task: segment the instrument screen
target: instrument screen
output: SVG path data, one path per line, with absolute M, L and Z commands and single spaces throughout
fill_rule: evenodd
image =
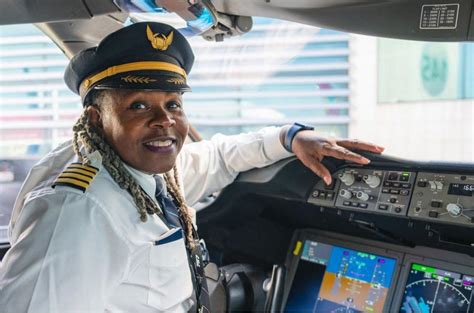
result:
M 455 272 L 420 264 L 412 263 L 406 284 L 403 300 L 399 312 L 410 313 L 414 312 L 427 313 L 439 313 L 443 312 L 460 313 L 474 313 L 474 306 L 472 303 L 474 295 L 474 277 Z
M 305 240 L 285 308 L 285 312 L 349 312 L 353 313 L 364 312 L 382 312 L 384 307 L 394 274 L 396 266 L 396 260 L 391 258 L 309 240 Z

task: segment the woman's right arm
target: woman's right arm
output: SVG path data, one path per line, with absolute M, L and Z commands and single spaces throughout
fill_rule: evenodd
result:
M 56 191 L 56 193 L 36 198 L 25 205 L 12 233 L 12 246 L 6 255 L 0 268 L 0 306 L 4 313 L 39 312 L 104 312 L 107 298 L 113 287 L 119 283 L 128 265 L 129 247 L 98 202 L 82 193 Z

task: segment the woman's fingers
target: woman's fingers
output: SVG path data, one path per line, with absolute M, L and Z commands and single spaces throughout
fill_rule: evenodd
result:
M 314 157 L 309 160 L 303 162 L 306 166 L 310 168 L 316 175 L 322 178 L 327 185 L 330 185 L 332 181 L 332 177 L 328 169 L 318 160 Z
M 366 142 L 353 139 L 343 139 L 341 140 L 337 140 L 337 144 L 341 146 L 350 150 L 362 150 L 371 152 L 379 154 L 383 152 L 385 148 L 371 143 Z
M 369 164 L 370 160 L 363 156 L 351 150 L 357 150 L 366 151 L 379 154 L 385 151 L 383 147 L 370 143 L 352 139 L 345 139 L 337 140 L 316 136 L 315 132 L 305 131 L 297 134 L 293 142 L 293 150 L 297 157 L 309 168 L 317 175 L 323 179 L 326 184 L 330 184 L 332 180 L 331 174 L 328 170 L 321 162 L 324 157 L 328 156 L 344 160 L 363 165 Z
M 332 146 L 324 149 L 324 155 L 333 157 L 339 159 L 345 160 L 364 165 L 370 163 L 370 160 L 362 156 L 343 147 L 339 146 Z

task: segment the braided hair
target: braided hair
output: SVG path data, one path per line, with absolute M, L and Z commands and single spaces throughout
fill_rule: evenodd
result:
M 148 213 L 151 215 L 156 213 L 161 214 L 161 208 L 143 189 L 136 181 L 125 167 L 120 157 L 106 140 L 101 131 L 94 125 L 89 120 L 87 109 L 85 109 L 73 127 L 73 148 L 81 163 L 90 165 L 90 161 L 87 157 L 80 149 L 81 144 L 89 154 L 98 151 L 102 157 L 102 164 L 117 184 L 131 195 L 136 206 L 142 222 L 146 222 Z M 164 174 L 164 178 L 167 185 L 167 189 L 174 198 L 178 206 L 178 212 L 182 221 L 188 244 L 194 247 L 194 230 L 190 210 L 186 204 L 184 197 L 181 191 L 179 180 L 179 175 L 175 164 L 172 170 Z M 110 90 L 98 90 L 93 92 L 85 103 L 85 108 L 92 105 L 100 108 L 105 97 L 109 95 Z

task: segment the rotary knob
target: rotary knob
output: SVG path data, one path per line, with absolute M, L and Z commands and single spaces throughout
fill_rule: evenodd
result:
M 352 198 L 353 196 L 352 192 L 348 190 L 344 189 L 341 189 L 339 193 L 339 195 L 343 198 L 348 200 Z
M 357 191 L 356 197 L 360 200 L 365 201 L 369 200 L 369 195 L 367 193 L 360 191 L 358 193 Z
M 446 208 L 446 209 L 450 215 L 456 217 L 462 214 L 463 210 L 463 208 L 460 204 L 450 203 L 449 203 Z
M 347 173 L 347 172 L 345 173 L 340 173 L 338 176 L 341 181 L 347 186 L 351 186 L 355 181 L 355 178 L 353 174 L 351 173 Z
M 367 175 L 363 177 L 363 179 L 369 187 L 374 188 L 378 187 L 380 185 L 381 181 L 380 177 L 376 175 Z

